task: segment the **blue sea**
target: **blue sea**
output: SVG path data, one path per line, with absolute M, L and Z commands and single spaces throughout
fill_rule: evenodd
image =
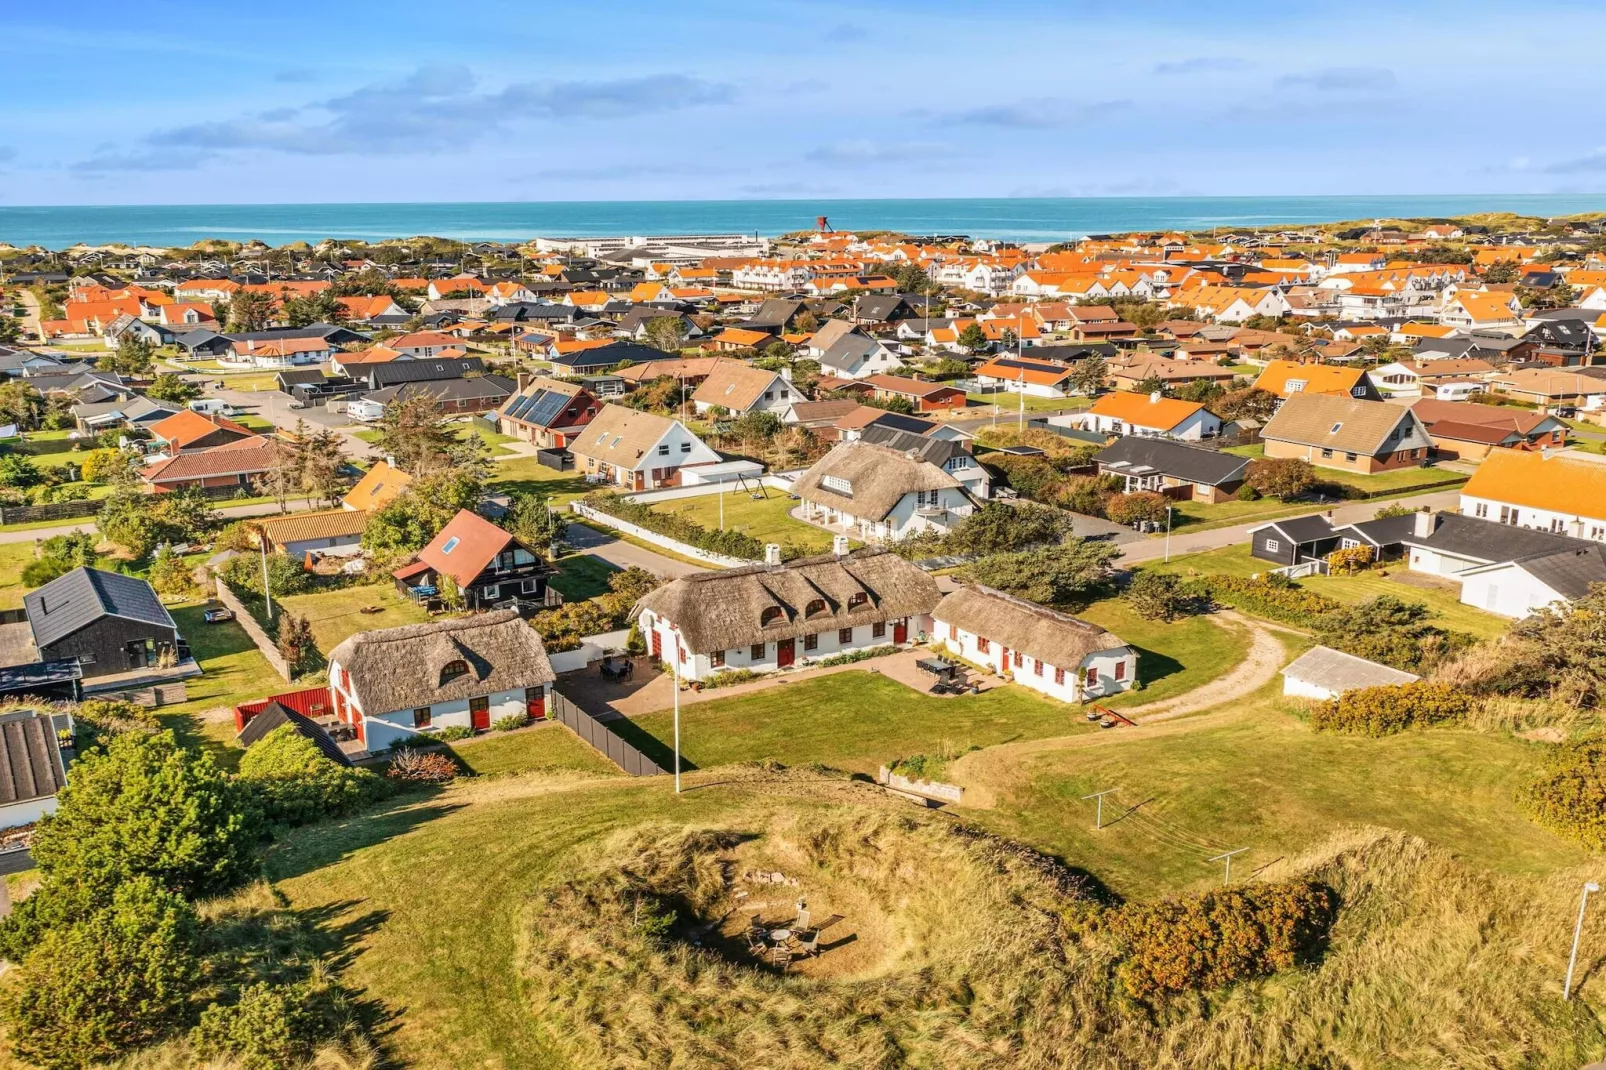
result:
M 741 232 L 771 235 L 809 228 L 824 214 L 837 230 L 886 229 L 915 234 L 964 235 L 1026 241 L 1059 241 L 1091 234 L 1137 230 L 1230 228 L 1271 224 L 1297 224 L 1383 217 L 1449 216 L 1497 210 L 1547 216 L 1606 210 L 1606 194 L 1510 195 L 830 200 L 443 203 L 0 207 L 0 242 L 57 249 L 80 243 L 185 246 L 203 238 L 264 241 L 272 245 L 329 238 L 368 240 L 426 235 L 468 240 L 521 240 L 539 236 L 599 236 Z

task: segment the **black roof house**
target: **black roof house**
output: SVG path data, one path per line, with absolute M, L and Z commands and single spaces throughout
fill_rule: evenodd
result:
M 351 760 L 322 726 L 276 701 L 271 701 L 262 710 L 249 720 L 237 736 L 237 740 L 247 750 L 276 729 L 288 724 L 299 734 L 311 741 L 325 757 L 341 765 L 352 766 Z
M 396 360 L 369 365 L 358 365 L 353 368 L 354 378 L 367 380 L 370 388 L 376 390 L 407 383 L 461 378 L 465 376 L 484 374 L 484 362 L 478 357 L 458 358 L 431 358 L 407 360 Z
M 146 580 L 82 566 L 24 596 L 24 607 L 40 659 L 47 662 L 77 657 L 85 677 L 101 676 L 154 666 L 166 650 L 182 656 L 187 652 L 172 618 Z
M 1198 448 L 1161 439 L 1124 436 L 1093 456 L 1102 473 L 1133 476 L 1156 475 L 1168 476 L 1192 484 L 1219 487 L 1242 482 L 1250 459 L 1214 450 Z

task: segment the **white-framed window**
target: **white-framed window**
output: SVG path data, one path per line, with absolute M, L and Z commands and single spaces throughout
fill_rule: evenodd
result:
M 1488 504 L 1485 502 L 1479 502 L 1475 504 L 1474 515 L 1477 518 L 1488 518 Z
M 1280 541 L 1275 539 L 1268 539 L 1266 542 L 1266 548 L 1268 552 L 1275 553 L 1280 552 Z

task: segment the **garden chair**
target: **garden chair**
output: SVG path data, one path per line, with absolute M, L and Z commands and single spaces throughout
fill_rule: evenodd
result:
M 811 914 L 808 909 L 800 907 L 796 917 L 791 927 L 794 931 L 801 931 L 808 930 L 811 925 Z
M 807 936 L 799 939 L 798 948 L 805 957 L 814 957 L 819 955 L 819 931 L 810 931 Z

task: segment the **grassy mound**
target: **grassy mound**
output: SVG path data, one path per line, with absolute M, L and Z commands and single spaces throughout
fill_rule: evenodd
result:
M 1532 882 L 1477 875 L 1420 839 L 1369 830 L 1340 836 L 1314 854 L 1283 864 L 1274 877 L 1320 883 L 1341 905 L 1321 962 L 1214 990 L 1138 1003 L 1120 983 L 1124 949 L 1110 920 L 1126 907 L 1101 903 L 1089 881 L 1030 851 L 957 827 L 943 817 L 846 810 L 796 812 L 758 828 L 640 828 L 596 842 L 566 879 L 539 890 L 522 921 L 519 963 L 530 1005 L 572 1066 L 665 1067 L 940 1066 L 954 1068 L 1085 1066 L 1225 1067 L 1450 1065 L 1572 1067 L 1600 1055 L 1606 1035 L 1586 1004 L 1560 1004 L 1556 991 L 1566 943 L 1572 881 Z M 719 921 L 744 910 L 739 875 L 768 865 L 797 880 L 797 892 L 844 915 L 855 939 L 834 967 L 828 950 L 813 968 L 782 975 L 736 955 L 717 938 Z M 692 942 L 713 923 L 714 939 Z

